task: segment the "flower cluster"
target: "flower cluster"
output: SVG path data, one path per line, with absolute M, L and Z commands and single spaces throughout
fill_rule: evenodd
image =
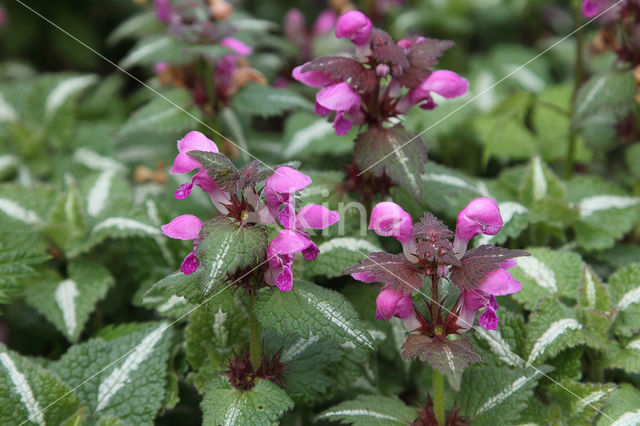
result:
M 383 202 L 376 205 L 372 212 L 369 227 L 379 235 L 394 237 L 403 245 L 403 254 L 374 253 L 347 271 L 353 278 L 365 282 L 383 282 L 384 286 L 378 296 L 376 318 L 388 320 L 394 316 L 402 319 L 408 331 L 415 331 L 435 337 L 444 338 L 448 334 L 458 334 L 466 332 L 472 327 L 477 310 L 485 308 L 478 321 L 484 329 L 496 329 L 498 322 L 496 296 L 515 293 L 521 289 L 521 284 L 514 279 L 507 270 L 516 264 L 512 258 L 527 255 L 524 251 L 509 250 L 487 245 L 467 251 L 467 243 L 478 234 L 495 235 L 501 230 L 503 223 L 497 203 L 488 198 L 477 198 L 470 202 L 458 215 L 454 242 L 449 241 L 454 234 L 433 215 L 426 213 L 420 222 L 414 225 L 410 215 L 394 202 Z M 440 279 L 449 279 L 460 291 L 460 298 L 444 320 L 441 314 L 441 301 L 438 295 L 438 283 Z M 416 310 L 411 294 L 422 293 L 423 278 L 429 279 L 432 285 L 429 306 L 431 322 Z
M 308 28 L 303 14 L 299 9 L 293 8 L 286 13 L 284 19 L 284 34 L 287 39 L 298 48 L 300 58 L 304 60 L 310 59 L 312 54 L 314 41 L 318 38 L 325 37 L 334 29 L 337 18 L 336 12 L 330 9 L 325 10 L 319 14 L 312 27 Z
M 219 213 L 232 219 L 244 226 L 251 224 L 263 226 L 280 224 L 282 228 L 266 249 L 268 266 L 264 274 L 266 283 L 285 291 L 290 290 L 293 282 L 292 266 L 295 254 L 300 252 L 306 260 L 312 261 L 317 257 L 319 250 L 308 234 L 307 229 L 323 229 L 339 221 L 338 212 L 316 204 L 309 204 L 297 210 L 295 194 L 310 184 L 311 180 L 308 176 L 288 166 L 278 167 L 270 176 L 268 171 L 259 171 L 257 162 L 250 163 L 238 172 L 228 159 L 219 153 L 216 144 L 200 132 L 193 131 L 177 142 L 178 152 L 171 169 L 170 174 L 196 172 L 190 181 L 179 186 L 174 195 L 176 199 L 181 200 L 189 196 L 195 184 L 208 194 Z M 200 262 L 197 256 L 197 249 L 202 237 L 203 222 L 197 216 L 186 214 L 177 217 L 162 227 L 162 232 L 170 238 L 193 241 L 193 249 L 183 260 L 180 270 L 187 275 L 198 270 Z M 213 156 L 215 165 L 204 167 L 198 155 Z
M 434 109 L 437 105 L 432 94 L 437 94 L 446 98 L 458 97 L 467 92 L 468 81 L 453 72 L 444 70 L 432 72 L 431 68 L 437 64 L 437 59 L 444 51 L 452 46 L 452 42 L 417 37 L 399 40 L 396 44 L 387 33 L 373 26 L 369 18 L 356 9 L 341 15 L 336 22 L 335 36 L 351 41 L 355 47 L 355 58 L 336 56 L 318 58 L 295 68 L 292 74 L 294 78 L 309 86 L 321 88 L 316 97 L 316 113 L 320 115 L 332 115 L 336 134 L 345 135 L 353 125 L 367 125 L 380 127 L 392 118 L 405 113 L 415 104 L 424 109 Z

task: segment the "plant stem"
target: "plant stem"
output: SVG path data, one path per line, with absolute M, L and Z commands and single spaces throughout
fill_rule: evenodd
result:
M 254 311 L 254 302 L 255 296 L 252 291 L 250 298 L 250 310 L 249 314 L 250 316 L 249 320 L 250 324 L 250 360 L 255 371 L 258 368 L 261 362 L 262 354 L 262 346 L 261 329 Z
M 576 32 L 576 46 L 575 79 L 571 103 L 571 109 L 572 115 L 575 110 L 575 104 L 578 91 L 582 84 L 583 76 L 583 47 L 584 43 L 583 38 L 583 33 L 581 30 Z M 577 134 L 570 123 L 569 138 L 569 142 L 566 163 L 566 178 L 570 179 L 573 174 L 575 150 L 576 150 Z M 573 0 L 574 18 L 575 26 L 579 27 L 582 18 L 581 11 L 581 1 L 577 0 Z
M 436 420 L 440 426 L 445 426 L 444 396 L 444 382 L 442 373 L 440 371 L 433 369 L 433 403 L 434 413 Z

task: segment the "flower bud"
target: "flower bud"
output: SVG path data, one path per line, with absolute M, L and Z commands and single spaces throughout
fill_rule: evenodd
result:
M 342 15 L 337 19 L 335 33 L 337 38 L 347 38 L 357 46 L 361 46 L 365 45 L 369 42 L 372 30 L 372 22 L 363 13 L 356 10 L 353 10 Z
M 376 68 L 376 75 L 381 78 L 385 77 L 389 74 L 390 70 L 389 66 L 386 64 L 378 64 Z
M 457 256 L 462 257 L 466 249 L 468 241 L 475 236 L 481 233 L 487 235 L 495 235 L 501 230 L 503 223 L 499 208 L 495 201 L 486 197 L 481 197 L 473 200 L 458 214 L 454 244 L 454 250 Z

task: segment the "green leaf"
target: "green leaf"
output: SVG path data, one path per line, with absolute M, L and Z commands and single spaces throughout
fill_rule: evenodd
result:
M 640 373 L 640 338 L 636 337 L 629 339 L 621 339 L 621 342 L 609 342 L 607 349 L 603 354 L 605 359 L 604 362 L 604 367 L 608 369 L 618 368 L 623 370 L 628 373 Z
M 336 373 L 341 374 L 343 370 L 339 363 L 345 356 L 345 351 L 352 351 L 352 348 L 346 348 L 331 340 L 323 340 L 313 336 L 307 339 L 299 337 L 285 337 L 273 333 L 265 335 L 265 343 L 271 352 L 281 351 L 280 360 L 286 364 L 283 375 L 283 383 L 288 395 L 297 403 L 307 404 L 324 400 L 331 398 L 337 387 L 337 380 L 333 377 Z
M 261 291 L 255 306 L 257 318 L 263 327 L 274 330 L 282 335 L 294 335 L 308 339 L 311 334 L 321 338 L 332 339 L 340 343 L 349 342 L 366 349 L 373 349 L 373 340 L 361 322 L 352 306 L 341 294 L 304 281 L 295 281 L 291 291 L 281 291 L 276 288 L 271 288 Z
M 462 409 L 462 414 L 473 419 L 473 425 L 495 425 L 497 420 L 502 424 L 515 424 L 520 412 L 526 408 L 527 402 L 532 396 L 532 391 L 542 374 L 541 370 L 527 369 L 512 369 L 508 367 L 496 367 L 476 366 L 468 369 L 462 380 L 461 390 L 458 400 Z
M 629 384 L 623 383 L 614 394 L 610 397 L 602 410 L 602 414 L 597 419 L 597 426 L 618 425 L 631 425 L 638 424 L 640 420 L 640 390 Z
M 287 89 L 279 89 L 254 83 L 250 83 L 246 85 L 233 96 L 232 107 L 237 110 L 245 113 L 264 117 L 277 116 L 293 109 L 305 109 L 313 112 L 313 104 L 303 97 L 291 90 Z
M 581 323 L 595 336 L 600 336 L 599 342 L 593 341 L 587 342 L 603 348 L 608 344 L 607 337 L 607 332 L 611 326 L 612 320 L 610 302 L 610 297 L 607 289 L 602 282 L 591 268 L 585 265 L 580 286 L 578 300 L 578 315 Z
M 551 399 L 559 405 L 565 419 L 572 423 L 576 423 L 592 424 L 599 411 L 616 388 L 615 384 L 609 384 L 581 383 L 573 381 L 561 381 L 563 382 L 550 384 L 547 390 Z
M 533 157 L 526 170 L 520 196 L 522 203 L 528 206 L 532 206 L 535 202 L 547 199 L 558 200 L 565 200 L 565 190 L 560 181 L 549 167 L 543 162 L 541 157 Z
M 386 175 L 394 182 L 407 190 L 418 199 L 422 198 L 423 185 L 419 177 L 424 171 L 424 165 L 427 160 L 427 151 L 425 143 L 419 136 L 411 134 L 399 125 L 393 128 L 372 128 L 365 132 L 359 134 L 355 142 L 354 157 L 357 165 L 361 172 L 367 170 L 378 177 Z
M 68 267 L 68 276 L 65 280 L 52 272 L 37 280 L 34 284 L 26 288 L 25 292 L 26 302 L 40 312 L 50 321 L 70 340 L 74 342 L 78 340 L 88 319 L 98 301 L 104 298 L 109 288 L 114 284 L 114 280 L 109 271 L 97 263 L 88 261 L 78 260 L 70 263 Z
M 30 424 L 42 425 L 47 424 L 57 425 L 61 424 L 78 410 L 80 403 L 68 385 L 58 377 L 39 365 L 7 349 L 4 345 L 0 343 L 0 423 L 7 425 Z
M 608 183 L 597 177 L 588 177 L 584 176 L 570 180 L 567 184 L 567 192 L 569 196 L 569 200 L 576 204 L 579 212 L 579 217 L 575 226 L 576 232 L 576 244 L 588 250 L 601 250 L 611 247 L 637 224 L 640 219 L 640 198 L 631 196 L 619 187 Z
M 459 391 L 461 379 L 466 368 L 471 364 L 479 361 L 482 359 L 473 351 L 473 347 L 469 340 L 462 336 L 455 340 L 449 341 L 435 341 L 427 335 L 411 335 L 402 346 L 402 359 L 407 360 L 418 358 L 423 361 L 427 361 L 433 369 L 437 370 L 447 377 L 449 384 L 455 391 Z
M 216 380 L 211 383 L 205 396 L 200 405 L 203 413 L 203 423 L 214 425 L 232 425 L 245 426 L 261 425 L 269 426 L 277 423 L 281 415 L 293 407 L 293 402 L 283 390 L 268 380 L 259 380 L 251 390 L 243 391 L 232 388 L 226 381 Z
M 118 25 L 111 33 L 107 39 L 107 44 L 112 45 L 116 44 L 125 39 L 130 39 L 139 38 L 150 34 L 162 30 L 164 25 L 158 18 L 156 13 L 153 11 L 146 11 L 148 12 L 139 13 L 131 16 Z
M 118 131 L 118 136 L 125 136 L 132 133 L 144 132 L 155 133 L 163 133 L 167 132 L 178 133 L 190 128 L 196 126 L 200 113 L 192 105 L 192 98 L 190 93 L 182 89 L 173 89 L 153 98 L 150 102 L 134 112 L 128 120 L 122 125 Z
M 398 426 L 410 424 L 416 419 L 417 415 L 416 411 L 406 405 L 398 397 L 388 397 L 375 395 L 360 396 L 354 400 L 343 402 L 324 411 L 316 417 L 316 421 L 323 420 L 341 421 L 341 423 L 348 424 L 355 426 Z
M 72 346 L 61 359 L 51 364 L 51 369 L 70 385 L 77 388 L 77 395 L 89 408 L 92 416 L 107 415 L 115 416 L 130 424 L 151 425 L 164 400 L 168 360 L 172 331 L 166 323 L 137 324 L 133 329 L 125 325 L 121 333 L 118 328 L 111 330 L 111 339 L 94 338 L 84 343 Z
M 177 41 L 177 38 L 170 35 L 163 34 L 161 35 L 152 35 L 139 40 L 134 47 L 120 62 L 120 66 L 126 69 L 136 65 L 153 65 L 158 62 L 168 62 L 176 65 L 187 62 L 190 56 L 183 54 L 184 45 Z
M 200 234 L 201 238 L 196 251 L 203 273 L 201 292 L 204 297 L 211 295 L 219 286 L 230 278 L 229 276 L 243 270 L 249 270 L 257 265 L 265 258 L 268 241 L 267 234 L 263 226 L 241 226 L 223 216 L 205 223 Z
M 81 196 L 80 192 L 75 184 L 70 184 L 66 191 L 57 201 L 52 212 L 50 224 L 46 227 L 45 232 L 64 252 L 69 252 L 73 250 L 74 246 L 80 245 L 88 232 L 88 225 L 84 205 L 84 201 Z
M 332 125 L 326 118 L 317 116 L 306 112 L 296 112 L 287 119 L 285 124 L 284 139 L 287 143 L 283 151 L 283 158 L 290 159 L 303 157 L 310 158 L 319 155 L 328 154 L 339 155 L 351 152 L 353 148 L 353 138 L 336 135 Z
M 636 83 L 632 71 L 617 72 L 613 71 L 603 74 L 594 76 L 581 87 L 576 97 L 575 108 L 572 119 L 572 126 L 580 132 L 590 144 L 602 148 L 603 143 L 609 142 L 615 135 L 616 131 L 615 127 L 621 119 L 635 111 L 636 105 L 635 97 L 636 89 Z
M 177 306 L 182 305 L 184 309 L 189 309 L 195 305 L 206 303 L 206 309 L 216 312 L 220 309 L 224 312 L 229 312 L 235 305 L 233 294 L 233 289 L 229 288 L 222 291 L 218 291 L 214 297 L 203 297 L 201 290 L 201 285 L 203 278 L 203 270 L 201 269 L 189 275 L 177 271 L 167 276 L 153 285 L 144 295 L 141 301 L 143 305 L 153 306 L 160 313 L 165 314 L 172 310 Z M 167 304 L 173 305 L 167 310 Z
M 607 286 L 611 295 L 611 301 L 614 306 L 613 311 L 615 320 L 614 325 L 614 332 L 623 336 L 631 336 L 638 332 L 640 328 L 640 264 L 635 263 L 614 273 L 609 279 Z
M 583 262 L 579 255 L 571 252 L 553 250 L 546 248 L 526 248 L 532 256 L 516 258 L 517 265 L 509 271 L 517 281 L 522 282 L 522 290 L 512 296 L 530 310 L 534 309 L 539 299 L 549 295 L 558 295 L 577 300 L 578 290 L 583 272 Z
M 575 312 L 556 299 L 546 298 L 541 301 L 537 309 L 530 316 L 528 325 L 526 329 L 528 355 L 524 357 L 528 364 L 540 364 L 547 358 L 552 357 L 567 348 L 583 344 L 586 342 L 584 327 L 578 320 Z
M 320 252 L 315 260 L 305 265 L 304 272 L 306 276 L 324 275 L 329 278 L 342 276 L 345 269 L 359 262 L 367 255 L 373 252 L 381 251 L 380 247 L 368 240 L 363 238 L 341 237 L 337 237 L 324 242 L 318 246 Z
M 469 336 L 474 343 L 474 349 L 482 358 L 484 363 L 493 363 L 497 365 L 508 365 L 512 367 L 522 367 L 525 363 L 521 356 L 525 345 L 525 325 L 524 320 L 521 316 L 508 311 L 500 312 L 500 326 L 495 330 L 487 330 L 480 326 L 474 326 L 474 332 Z
M 33 266 L 44 262 L 50 258 L 46 253 L 8 246 L 5 246 L 0 242 L 0 303 L 8 303 L 11 299 L 8 297 L 18 292 L 21 285 L 18 280 L 31 278 L 37 274 Z
M 232 162 L 223 154 L 211 152 L 197 151 L 192 151 L 187 154 L 201 162 L 203 169 L 207 170 L 207 174 L 212 178 L 221 189 L 228 191 L 236 191 L 236 182 L 240 176 L 238 171 Z

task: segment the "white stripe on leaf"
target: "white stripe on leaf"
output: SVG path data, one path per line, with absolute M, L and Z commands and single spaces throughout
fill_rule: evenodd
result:
M 341 410 L 325 412 L 318 418 L 327 418 L 337 416 L 357 416 L 370 417 L 383 420 L 390 420 L 399 422 L 403 422 L 403 420 L 381 413 L 370 410 L 360 409 L 343 409 Z
M 344 237 L 340 238 L 335 238 L 329 241 L 320 244 L 318 248 L 321 253 L 328 253 L 336 249 L 343 249 L 355 252 L 363 251 L 370 252 L 380 251 L 380 248 L 367 240 L 348 237 Z
M 76 315 L 76 305 L 75 300 L 79 294 L 76 283 L 70 278 L 59 283 L 54 295 L 55 300 L 62 313 L 63 319 L 64 322 L 69 334 L 72 335 L 75 331 L 77 326 Z
M 570 318 L 566 318 L 553 322 L 550 326 L 535 343 L 528 359 L 528 363 L 531 363 L 539 357 L 553 341 L 569 330 L 577 330 L 582 328 L 582 326 L 577 320 Z
M 599 195 L 582 199 L 579 204 L 580 216 L 584 218 L 590 216 L 599 211 L 614 209 L 621 209 L 631 207 L 640 204 L 640 198 L 624 196 L 608 195 Z
M 87 211 L 90 216 L 98 216 L 103 211 L 107 204 L 113 179 L 115 176 L 115 170 L 110 169 L 102 172 L 95 181 L 88 193 L 87 200 Z
M 531 380 L 535 378 L 540 372 L 535 372 L 533 376 L 527 377 L 523 375 L 517 379 L 506 388 L 497 394 L 488 399 L 479 409 L 476 414 L 480 414 L 497 406 L 523 387 Z
M 155 346 L 158 342 L 167 328 L 166 323 L 161 323 L 158 327 L 148 334 L 142 341 L 124 360 L 121 365 L 113 370 L 101 383 L 98 388 L 97 405 L 96 411 L 100 411 L 104 409 L 119 390 L 131 381 L 131 374 L 137 370 L 144 361 L 148 359 L 151 355 Z
M 63 105 L 66 100 L 76 93 L 82 90 L 97 81 L 97 75 L 87 75 L 81 76 L 73 77 L 60 81 L 56 86 L 49 94 L 45 102 L 45 113 L 47 116 L 55 113 L 58 108 Z
M 25 407 L 29 416 L 29 420 L 37 423 L 43 426 L 45 425 L 45 421 L 42 410 L 39 403 L 35 398 L 26 377 L 19 371 L 10 356 L 6 353 L 0 353 L 0 362 L 8 372 L 10 379 L 13 384 L 15 390 L 18 394 L 22 403 Z
M 525 274 L 531 278 L 540 286 L 553 292 L 557 292 L 557 282 L 555 274 L 548 266 L 534 256 L 529 256 L 527 257 L 520 257 L 515 259 L 517 263 L 517 267 L 521 269 Z
M 152 235 L 161 235 L 160 229 L 151 226 L 137 220 L 121 217 L 111 217 L 101 222 L 93 228 L 92 233 L 94 233 L 100 230 L 105 229 L 114 228 L 123 231 L 140 231 Z
M 37 223 L 41 221 L 40 217 L 34 212 L 31 210 L 24 208 L 13 201 L 8 199 L 0 198 L 0 211 L 3 211 L 7 215 L 13 218 L 21 221 L 28 224 L 33 224 Z

